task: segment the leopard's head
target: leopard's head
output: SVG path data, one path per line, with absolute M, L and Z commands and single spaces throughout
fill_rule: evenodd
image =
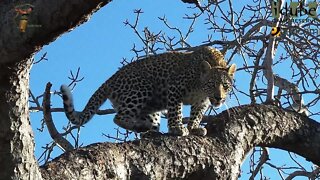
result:
M 200 77 L 202 86 L 202 90 L 207 97 L 208 97 L 210 101 L 213 106 L 218 107 L 222 105 L 225 101 L 227 95 L 232 88 L 234 75 L 236 70 L 236 65 L 234 64 L 228 67 L 211 67 L 211 66 L 207 61 L 203 61 L 201 64 L 201 73 Z

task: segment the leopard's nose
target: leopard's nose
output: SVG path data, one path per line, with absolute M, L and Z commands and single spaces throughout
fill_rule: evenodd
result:
M 216 101 L 220 102 L 222 99 L 221 97 L 214 97 Z

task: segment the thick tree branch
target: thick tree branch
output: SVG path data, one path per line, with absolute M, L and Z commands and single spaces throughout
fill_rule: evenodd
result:
M 37 28 L 29 28 L 23 33 L 19 31 L 17 23 L 15 19 L 16 14 L 15 10 L 15 6 L 20 5 L 9 0 L 5 0 L 0 2 L 0 56 L 0 63 L 4 63 L 23 60 L 31 56 L 35 52 L 39 50 L 42 46 L 51 42 L 64 33 L 71 30 L 89 19 L 92 13 L 96 11 L 103 6 L 110 2 L 110 0 L 91 0 L 85 2 L 81 0 L 58 0 L 54 1 L 46 0 L 32 0 L 27 2 L 35 7 L 29 17 L 29 23 L 41 26 Z
M 176 178 L 199 179 L 237 179 L 240 172 L 240 166 L 246 155 L 254 146 L 274 147 L 294 152 L 303 156 L 314 163 L 320 166 L 320 124 L 313 120 L 293 112 L 286 111 L 274 106 L 268 105 L 252 105 L 248 106 L 241 106 L 230 110 L 235 112 L 229 116 L 227 112 L 224 112 L 215 117 L 211 117 L 212 122 L 207 124 L 208 136 L 203 138 L 194 136 L 178 137 L 163 136 L 151 139 L 144 139 L 136 141 L 116 144 L 108 143 L 95 144 L 78 150 L 66 153 L 62 155 L 41 168 L 44 179 L 56 177 L 63 178 L 73 177 L 79 179 L 103 179 L 107 178 L 114 179 L 118 178 L 145 179 L 160 179 L 165 178 L 172 179 Z

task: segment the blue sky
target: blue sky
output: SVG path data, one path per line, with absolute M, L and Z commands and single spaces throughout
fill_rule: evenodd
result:
M 156 32 L 161 30 L 166 32 L 171 33 L 157 18 L 165 15 L 171 24 L 180 28 L 185 32 L 185 28 L 189 26 L 189 21 L 183 19 L 184 14 L 191 14 L 198 11 L 197 9 L 189 9 L 190 5 L 185 4 L 180 1 L 165 0 L 161 1 L 135 0 L 130 1 L 118 0 L 110 3 L 92 16 L 88 22 L 78 27 L 71 32 L 64 34 L 54 42 L 44 47 L 34 58 L 39 59 L 45 51 L 49 60 L 34 65 L 31 72 L 31 89 L 34 95 L 39 95 L 44 91 L 47 81 L 53 84 L 52 90 L 59 90 L 60 84 L 69 84 L 68 76 L 70 75 L 70 70 L 75 72 L 79 66 L 81 68 L 80 75 L 84 80 L 78 84 L 73 93 L 75 106 L 77 110 L 82 110 L 89 98 L 98 87 L 121 67 L 120 61 L 124 58 L 130 59 L 134 57 L 134 53 L 130 51 L 134 43 L 140 48 L 142 45 L 138 38 L 129 27 L 125 27 L 123 23 L 127 18 L 132 23 L 135 19 L 134 9 L 142 9 L 144 13 L 141 15 L 141 19 L 137 29 L 142 32 L 145 27 L 149 27 L 151 31 Z M 114 115 L 95 116 L 81 131 L 80 142 L 86 145 L 97 142 L 113 141 L 102 136 L 102 133 L 114 135 L 117 127 L 112 120 Z M 41 112 L 39 113 L 31 113 L 31 122 L 35 133 L 36 149 L 36 156 L 39 157 L 43 150 L 41 147 L 50 142 L 51 139 L 46 129 L 42 132 L 37 131 L 36 128 L 40 128 L 40 122 L 43 117 Z M 208 32 L 202 20 L 206 17 L 202 17 L 196 23 L 195 28 L 195 32 L 190 36 L 189 43 L 194 46 L 199 44 L 206 39 Z M 292 163 L 287 157 L 287 152 L 274 151 L 270 156 L 272 162 L 280 166 L 286 164 Z M 59 129 L 67 124 L 67 119 L 63 113 L 53 113 L 53 118 Z M 240 73 L 236 75 L 237 86 L 248 89 L 244 82 L 248 82 L 248 75 Z M 62 99 L 57 95 L 52 97 L 52 107 L 62 107 Z M 272 179 L 280 179 L 275 170 L 267 170 L 266 175 Z M 243 171 L 241 179 L 248 179 L 247 175 L 249 166 L 246 161 L 243 167 Z M 239 94 L 241 104 L 247 104 L 249 101 Z M 229 99 L 229 106 L 237 105 L 235 99 Z M 53 153 L 53 157 L 62 153 L 57 147 Z M 243 65 L 235 58 L 232 62 L 237 64 L 239 68 Z M 111 108 L 110 102 L 107 102 L 102 108 Z M 161 124 L 161 130 L 166 132 L 166 124 Z M 188 111 L 185 107 L 184 115 L 188 117 Z M 242 5 L 238 2 L 237 6 Z

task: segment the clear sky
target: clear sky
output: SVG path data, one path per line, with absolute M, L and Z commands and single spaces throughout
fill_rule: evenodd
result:
M 39 95 L 44 91 L 47 81 L 53 84 L 52 90 L 58 91 L 61 84 L 69 84 L 68 76 L 70 75 L 70 70 L 75 72 L 79 66 L 81 68 L 80 75 L 84 80 L 77 85 L 73 92 L 75 106 L 77 110 L 82 110 L 89 98 L 99 86 L 122 66 L 120 63 L 123 58 L 131 59 L 135 54 L 130 51 L 134 43 L 140 48 L 142 45 L 138 38 L 129 27 L 125 27 L 123 22 L 127 19 L 132 23 L 135 19 L 134 9 L 142 9 L 143 13 L 138 26 L 138 31 L 142 32 L 145 27 L 149 27 L 151 31 L 155 32 L 162 31 L 168 33 L 173 33 L 161 23 L 158 18 L 165 15 L 171 24 L 180 28 L 185 32 L 190 22 L 182 18 L 186 14 L 193 15 L 191 14 L 198 11 L 198 9 L 189 9 L 191 5 L 185 4 L 178 0 L 165 0 L 159 1 L 137 0 L 117 0 L 110 3 L 92 16 L 88 22 L 78 27 L 71 32 L 65 34 L 49 45 L 44 47 L 36 56 L 35 59 L 39 59 L 46 51 L 48 60 L 34 65 L 31 72 L 31 89 L 34 95 Z M 86 145 L 97 142 L 113 141 L 101 135 L 102 133 L 114 135 L 117 127 L 112 120 L 114 115 L 95 116 L 81 131 L 80 142 Z M 46 129 L 42 133 L 37 130 L 43 117 L 41 112 L 39 113 L 31 113 L 31 122 L 35 133 L 36 149 L 36 156 L 39 157 L 43 151 L 41 147 L 52 141 Z M 203 23 L 204 16 L 195 24 L 195 32 L 190 36 L 189 43 L 194 46 L 198 45 L 207 38 L 208 31 Z M 288 159 L 287 152 L 272 151 L 270 158 L 274 164 L 279 166 L 291 164 L 293 162 Z M 63 113 L 53 113 L 54 121 L 59 128 L 66 125 L 68 121 Z M 248 78 L 241 75 L 236 75 L 237 86 L 245 88 Z M 52 97 L 52 107 L 62 107 L 62 99 L 57 95 Z M 266 175 L 272 179 L 280 179 L 276 171 L 266 167 Z M 243 172 L 240 179 L 248 179 L 249 166 L 247 161 L 243 166 Z M 230 99 L 227 103 L 229 107 L 237 105 L 235 99 Z M 62 153 L 57 147 L 53 153 L 53 157 Z M 243 104 L 250 102 L 240 96 L 240 102 Z M 238 67 L 244 66 L 235 59 L 231 62 L 237 63 Z M 166 125 L 162 123 L 161 130 L 166 132 Z M 109 102 L 102 107 L 107 108 L 112 108 Z M 184 115 L 188 117 L 188 110 L 184 110 Z M 241 6 L 239 2 L 234 6 Z M 306 166 L 310 167 L 311 163 Z

